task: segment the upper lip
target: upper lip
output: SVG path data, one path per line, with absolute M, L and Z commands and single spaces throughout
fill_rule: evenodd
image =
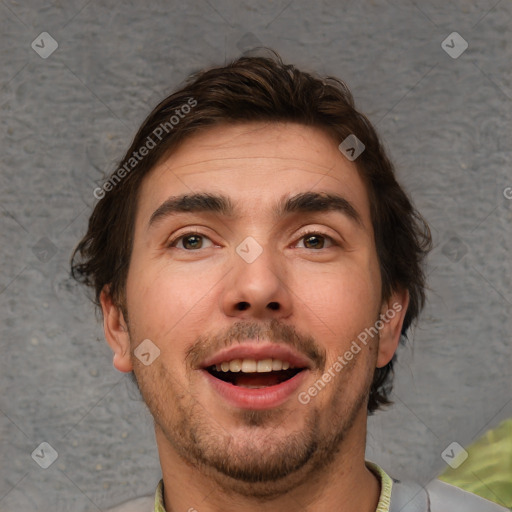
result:
M 290 366 L 298 368 L 312 368 L 312 364 L 311 360 L 295 351 L 291 347 L 274 343 L 257 341 L 257 343 L 252 343 L 248 342 L 235 345 L 222 350 L 210 357 L 206 359 L 201 363 L 200 367 L 204 369 L 217 364 L 235 359 L 252 359 L 256 360 L 271 359 L 277 359 L 290 362 Z

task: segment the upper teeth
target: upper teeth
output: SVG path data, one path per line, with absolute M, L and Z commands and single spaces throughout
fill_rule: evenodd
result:
M 277 359 L 269 359 L 271 358 L 257 361 L 253 359 L 235 359 L 230 361 L 226 361 L 215 365 L 217 371 L 229 372 L 227 371 L 236 372 L 242 372 L 246 373 L 279 371 L 280 370 L 286 370 L 290 368 L 290 364 L 288 361 L 284 361 Z

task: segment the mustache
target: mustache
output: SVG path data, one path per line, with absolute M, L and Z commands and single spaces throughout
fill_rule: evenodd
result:
M 236 322 L 223 331 L 213 334 L 203 334 L 199 336 L 191 347 L 186 351 L 185 362 L 190 369 L 198 368 L 203 361 L 219 351 L 243 340 L 262 340 L 287 345 L 311 360 L 315 369 L 324 370 L 326 362 L 326 351 L 318 345 L 313 337 L 299 332 L 293 326 L 282 323 L 278 320 L 273 319 L 267 322 L 261 323 L 241 321 Z

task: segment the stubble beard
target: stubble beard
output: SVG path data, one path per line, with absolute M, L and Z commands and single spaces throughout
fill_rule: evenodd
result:
M 298 431 L 279 433 L 276 429 L 283 424 L 290 425 L 291 416 L 280 410 L 254 410 L 240 411 L 237 415 L 238 423 L 249 433 L 242 438 L 233 436 L 211 418 L 200 403 L 187 393 L 162 366 L 158 367 L 157 374 L 147 379 L 144 370 L 135 372 L 139 388 L 155 422 L 155 428 L 160 430 L 171 447 L 186 463 L 214 481 L 224 492 L 266 501 L 287 493 L 308 481 L 317 480 L 327 471 L 334 461 L 343 457 L 345 442 L 358 417 L 366 409 L 372 376 L 367 370 L 364 382 L 351 379 L 355 364 L 344 369 L 329 386 L 337 386 L 329 402 L 321 410 L 314 400 L 293 412 L 304 417 L 302 411 L 306 411 L 303 428 Z M 346 390 L 355 384 L 354 380 L 360 385 L 350 403 L 346 402 Z

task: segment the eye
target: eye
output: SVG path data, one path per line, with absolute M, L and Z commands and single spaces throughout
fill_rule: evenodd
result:
M 180 249 L 188 250 L 192 250 L 204 248 L 203 240 L 208 240 L 211 244 L 211 240 L 207 236 L 202 234 L 198 232 L 191 232 L 180 236 L 169 242 L 168 247 L 176 247 Z M 181 247 L 179 247 L 180 241 L 181 243 Z
M 331 245 L 329 246 L 337 245 L 331 237 L 323 233 L 319 232 L 309 232 L 301 236 L 300 240 L 304 240 L 304 248 L 323 249 L 326 241 L 327 239 Z

